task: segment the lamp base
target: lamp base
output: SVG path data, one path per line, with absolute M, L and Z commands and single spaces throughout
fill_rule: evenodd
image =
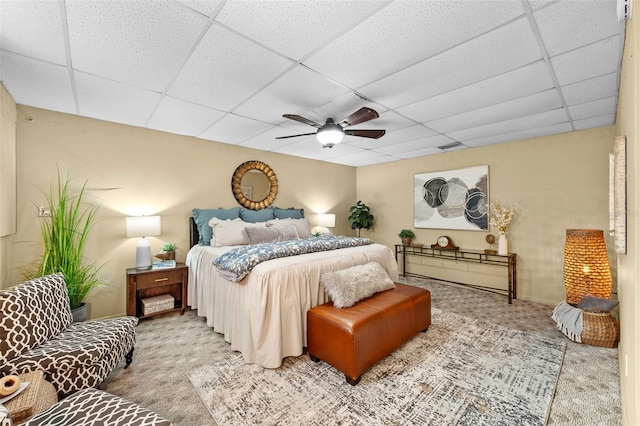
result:
M 145 238 L 141 238 L 138 243 L 136 250 L 136 269 L 150 269 L 152 265 L 151 259 L 151 255 L 150 244 Z

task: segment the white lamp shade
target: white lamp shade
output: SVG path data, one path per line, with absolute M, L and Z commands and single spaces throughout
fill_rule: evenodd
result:
M 318 217 L 318 226 L 321 227 L 330 228 L 335 227 L 335 214 L 319 214 Z
M 161 234 L 161 216 L 139 216 L 137 217 L 126 217 L 126 233 L 127 237 L 141 237 L 138 242 L 136 249 L 136 269 L 147 269 L 151 268 L 151 256 L 150 243 L 144 238 L 148 236 L 156 236 Z
M 126 237 L 139 237 L 156 236 L 161 234 L 161 216 L 139 216 L 137 217 L 126 217 Z

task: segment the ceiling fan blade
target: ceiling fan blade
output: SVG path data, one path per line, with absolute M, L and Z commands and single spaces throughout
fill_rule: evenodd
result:
M 322 125 L 315 122 L 304 117 L 298 115 L 292 114 L 284 114 L 283 117 L 286 118 L 306 124 L 314 127 L 318 128 L 322 127 Z
M 383 136 L 386 132 L 385 130 L 345 130 L 345 134 L 347 135 L 377 139 Z
M 316 134 L 315 132 L 313 133 L 300 134 L 287 136 L 276 137 L 275 139 L 283 139 L 296 137 L 303 136 L 314 135 Z
M 338 124 L 344 128 L 345 127 L 351 126 L 365 122 L 379 117 L 379 114 L 374 110 L 367 107 L 363 107 L 343 120 Z

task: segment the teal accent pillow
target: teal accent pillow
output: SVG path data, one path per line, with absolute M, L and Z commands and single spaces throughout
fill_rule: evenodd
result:
M 266 208 L 264 209 L 258 210 L 242 209 L 240 212 L 240 217 L 243 221 L 252 223 L 265 222 L 269 220 L 274 219 L 274 208 Z
M 215 217 L 222 220 L 232 220 L 240 217 L 240 207 L 233 208 L 227 209 L 222 208 L 214 209 L 204 209 L 194 208 L 192 211 L 192 215 L 197 226 L 199 234 L 199 238 L 198 245 L 210 245 L 210 242 L 213 236 L 213 229 L 208 223 L 211 218 Z
M 304 218 L 304 209 L 297 209 L 292 207 L 286 209 L 278 208 L 274 208 L 274 214 L 276 219 L 300 219 Z

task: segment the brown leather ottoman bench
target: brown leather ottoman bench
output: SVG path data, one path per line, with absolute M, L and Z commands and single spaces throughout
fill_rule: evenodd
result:
M 312 360 L 316 362 L 323 360 L 345 374 L 347 382 L 352 385 L 356 385 L 364 372 L 415 336 L 418 332 L 427 330 L 431 323 L 431 303 L 430 292 L 420 288 L 395 282 L 395 288 L 377 293 L 347 308 L 334 308 L 332 301 L 315 307 L 307 311 L 307 350 Z

